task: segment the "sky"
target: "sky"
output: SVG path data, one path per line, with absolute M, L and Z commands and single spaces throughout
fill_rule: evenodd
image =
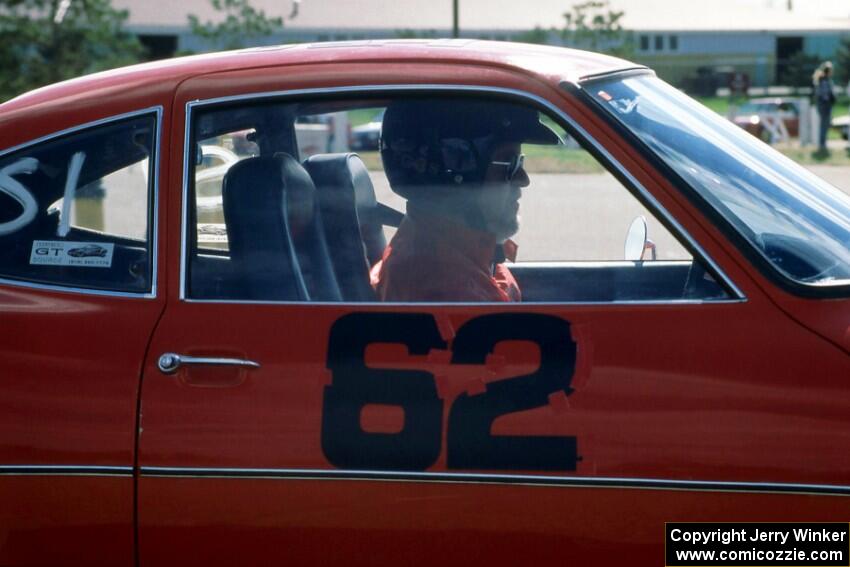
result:
M 708 0 L 698 3 L 691 0 L 611 0 L 612 9 L 625 11 L 624 24 L 631 29 L 820 29 L 826 27 L 844 27 L 850 34 L 850 0 L 793 0 L 793 12 L 787 12 L 787 0 Z M 286 24 L 291 28 L 329 28 L 450 29 L 452 21 L 452 0 L 301 0 L 298 17 Z M 467 29 L 531 29 L 537 26 L 546 28 L 563 25 L 563 15 L 577 0 L 458 0 L 460 7 L 460 25 Z M 209 0 L 182 0 L 178 3 L 168 0 L 113 0 L 114 6 L 130 10 L 130 23 L 138 25 L 185 26 L 187 13 L 197 14 L 203 19 L 212 19 L 217 15 L 210 7 Z M 294 0 L 252 0 L 253 5 L 271 15 L 288 15 L 291 11 Z

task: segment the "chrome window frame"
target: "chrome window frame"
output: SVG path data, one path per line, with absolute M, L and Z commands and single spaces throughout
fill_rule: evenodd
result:
M 0 285 L 6 285 L 48 291 L 66 292 L 85 295 L 130 298 L 155 299 L 157 295 L 159 224 L 159 194 L 160 164 L 163 106 L 159 105 L 93 121 L 52 133 L 0 151 L 0 160 L 8 154 L 61 137 L 112 123 L 148 115 L 155 116 L 155 132 L 152 151 L 153 159 L 150 168 L 153 184 L 149 185 L 152 196 L 147 197 L 151 210 L 147 211 L 150 219 L 151 275 L 150 291 L 136 292 L 92 289 L 59 284 L 46 284 L 5 278 L 0 274 Z
M 547 99 L 521 90 L 482 85 L 431 84 L 389 84 L 288 90 L 246 94 L 191 101 L 186 103 L 185 114 L 179 291 L 179 301 L 191 303 L 352 306 L 362 307 L 385 306 L 437 306 L 450 307 L 507 305 L 495 302 L 337 302 L 207 299 L 190 298 L 187 293 L 188 279 L 187 267 L 188 253 L 190 160 L 194 154 L 191 150 L 193 111 L 206 107 L 241 102 L 259 102 L 274 99 L 282 100 L 300 97 L 336 95 L 381 94 L 391 95 L 424 92 L 495 95 L 513 98 L 545 109 L 563 123 L 585 148 L 593 148 L 607 171 L 618 173 L 625 188 L 636 197 L 640 196 L 651 213 L 664 220 L 675 237 L 685 242 L 697 260 L 704 262 L 720 278 L 721 284 L 733 294 L 729 298 L 704 300 L 699 299 L 635 300 L 587 302 L 536 302 L 518 305 L 534 306 L 613 305 L 710 305 L 747 302 L 746 296 L 692 236 L 632 174 L 602 145 L 571 117 Z

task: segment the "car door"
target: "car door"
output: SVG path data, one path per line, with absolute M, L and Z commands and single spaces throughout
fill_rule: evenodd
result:
M 0 300 L 0 472 L 0 565 L 132 565 L 134 560 L 134 480 L 137 396 L 145 350 L 165 300 L 157 291 L 156 268 L 158 166 L 162 108 L 157 106 L 78 125 L 9 149 L 0 158 Z M 33 120 L 24 112 L 20 120 Z
M 758 520 L 784 514 L 787 519 L 837 519 L 835 498 L 801 495 L 803 485 L 837 484 L 835 430 L 847 431 L 831 376 L 847 369 L 846 355 L 780 312 L 725 249 L 657 179 L 656 172 L 611 131 L 595 125 L 595 139 L 586 134 L 583 114 L 552 93 L 549 100 L 481 78 L 481 87 L 394 87 L 261 93 L 189 104 L 180 278 L 169 291 L 172 299 L 154 336 L 145 367 L 141 416 L 138 494 L 140 564 L 298 563 L 345 564 L 460 562 L 550 564 L 598 558 L 601 551 L 642 563 L 661 559 L 664 521 Z M 530 233 L 518 232 L 534 253 L 529 261 L 510 264 L 526 302 L 429 301 L 384 302 L 347 300 L 331 240 L 342 224 L 319 228 L 321 179 L 310 165 L 336 157 L 297 155 L 298 116 L 345 111 L 352 121 L 419 93 L 452 107 L 472 97 L 482 105 L 509 103 L 532 110 L 573 138 L 558 150 L 584 152 L 553 158 L 546 149 L 529 148 L 526 161 L 532 183 L 522 199 Z M 673 257 L 647 261 L 591 250 L 599 233 L 635 212 L 643 214 Z M 189 161 L 199 143 L 236 147 L 243 139 L 253 143 L 220 181 L 220 213 L 199 210 L 192 182 L 203 172 Z M 378 212 L 405 206 L 383 175 L 379 158 L 363 154 Z M 285 191 L 304 191 L 286 210 L 273 189 L 283 169 Z M 625 210 L 611 215 L 607 191 L 626 196 Z M 592 218 L 577 204 L 602 199 Z M 546 173 L 552 159 L 568 169 Z M 610 230 L 624 236 L 629 223 Z M 203 99 L 189 89 L 186 100 Z

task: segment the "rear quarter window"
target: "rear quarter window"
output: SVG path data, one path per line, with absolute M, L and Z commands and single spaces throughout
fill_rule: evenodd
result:
M 157 114 L 151 112 L 79 129 L 19 148 L 0 156 L 0 278 L 12 282 L 131 293 L 151 292 L 152 268 L 151 232 Z

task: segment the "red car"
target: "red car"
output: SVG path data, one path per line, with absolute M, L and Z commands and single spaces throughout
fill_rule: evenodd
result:
M 599 564 L 613 558 L 636 565 L 662 565 L 665 522 L 844 521 L 850 509 L 850 198 L 655 77 L 651 70 L 611 57 L 555 48 L 499 43 L 435 40 L 282 46 L 147 64 L 76 79 L 26 94 L 0 107 L 0 565 L 418 565 L 422 564 L 529 565 Z M 491 269 L 513 277 L 511 301 L 469 300 L 459 254 L 468 246 L 459 228 L 435 236 L 458 244 L 407 257 L 411 285 L 456 285 L 441 296 L 390 296 L 379 272 L 399 249 L 406 222 L 484 171 L 523 188 L 505 203 L 518 251 L 514 261 L 482 258 Z M 385 109 L 381 153 L 299 153 L 299 118 L 338 113 L 371 117 Z M 436 179 L 409 211 L 398 167 Z M 206 174 L 204 158 L 217 146 L 234 158 L 216 175 Z M 96 246 L 109 252 L 84 263 L 66 251 Z M 503 140 L 514 154 L 494 158 L 494 144 Z M 402 108 L 429 109 L 397 118 Z
M 737 109 L 732 119 L 734 123 L 751 134 L 768 143 L 779 141 L 782 136 L 795 138 L 799 136 L 800 124 L 800 99 L 796 98 L 766 97 L 751 99 Z

